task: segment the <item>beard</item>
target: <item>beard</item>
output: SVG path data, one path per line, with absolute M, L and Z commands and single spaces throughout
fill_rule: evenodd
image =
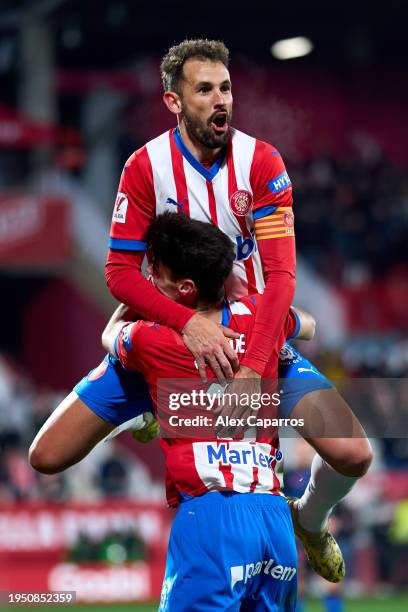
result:
M 222 134 L 216 134 L 211 126 L 215 113 L 206 121 L 200 119 L 197 115 L 191 114 L 183 107 L 183 119 L 188 133 L 191 139 L 198 142 L 202 145 L 209 149 L 216 149 L 224 146 L 227 144 L 229 136 L 229 129 L 232 117 L 232 112 L 225 111 L 227 112 L 226 121 L 228 125 L 227 130 Z

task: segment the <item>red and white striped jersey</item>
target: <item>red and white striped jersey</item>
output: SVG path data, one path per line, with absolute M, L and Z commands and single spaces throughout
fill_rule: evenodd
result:
M 182 212 L 198 220 L 214 223 L 229 236 L 235 246 L 235 259 L 233 273 L 226 289 L 228 298 L 233 299 L 264 290 L 264 283 L 257 241 L 268 238 L 293 236 L 292 193 L 291 183 L 280 155 L 274 147 L 232 128 L 228 145 L 211 167 L 204 166 L 192 155 L 183 142 L 178 129 L 172 129 L 149 142 L 130 157 L 123 170 L 113 214 L 109 248 L 115 250 L 142 251 L 146 249 L 144 239 L 147 228 L 155 216 L 167 211 Z M 255 238 L 255 222 L 257 222 L 257 240 Z
M 278 493 L 280 484 L 275 472 L 276 461 L 279 457 L 279 441 L 277 436 L 255 440 L 244 440 L 198 439 L 175 437 L 160 439 L 166 462 L 166 492 L 169 505 L 174 506 L 179 503 L 180 493 L 196 496 L 209 491 L 230 490 L 239 492 Z M 141 371 L 148 383 L 153 402 L 157 406 L 158 383 L 159 379 L 200 379 L 193 356 L 185 346 L 179 334 L 168 327 L 145 321 L 136 321 L 123 327 L 115 344 L 118 357 L 125 369 Z M 240 361 L 244 355 L 255 318 L 256 311 L 263 298 L 260 294 L 223 306 L 222 323 L 240 334 L 240 339 L 232 341 Z M 294 334 L 297 327 L 296 315 L 290 310 L 280 339 L 281 345 Z M 210 380 L 215 377 L 209 368 L 207 374 Z M 169 406 L 169 415 L 173 414 Z

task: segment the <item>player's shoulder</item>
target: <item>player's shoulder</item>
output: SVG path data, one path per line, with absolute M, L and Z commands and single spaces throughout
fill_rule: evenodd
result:
M 169 140 L 170 129 L 168 130 L 148 142 L 131 154 L 125 163 L 124 170 L 131 169 L 137 167 L 145 167 L 146 165 L 151 163 L 151 158 L 152 152 L 163 151 L 163 146 L 164 142 Z
M 265 141 L 256 138 L 254 161 L 262 162 L 266 162 L 269 164 L 280 163 L 282 159 L 281 155 L 278 149 L 273 145 Z
M 229 303 L 229 307 L 230 311 L 233 316 L 251 316 L 255 314 L 260 302 L 262 299 L 262 295 L 258 293 L 243 297 L 238 300 L 233 301 Z
M 166 343 L 170 341 L 173 342 L 177 342 L 179 337 L 182 344 L 183 342 L 180 335 L 172 329 L 168 327 L 152 321 L 139 320 L 132 323 L 127 326 L 128 330 L 128 334 L 133 343 L 142 345 L 148 342 L 149 346 Z
M 252 147 L 257 157 L 273 155 L 274 156 L 280 156 L 278 149 L 273 145 L 265 141 L 259 139 L 254 136 L 245 133 L 235 128 L 231 128 L 232 140 L 234 146 Z

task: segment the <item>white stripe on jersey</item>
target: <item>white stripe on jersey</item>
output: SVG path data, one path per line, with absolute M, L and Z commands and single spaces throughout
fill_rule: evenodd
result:
M 152 165 L 154 189 L 156 198 L 156 216 L 168 210 L 177 210 L 176 206 L 167 204 L 167 198 L 172 198 L 176 203 L 177 199 L 177 194 L 172 167 L 169 133 L 167 132 L 147 143 L 146 147 Z
M 230 303 L 230 311 L 232 315 L 251 315 L 251 311 L 249 309 L 244 303 L 237 301 Z
M 209 444 L 215 448 L 217 447 L 217 443 L 196 442 L 192 444 L 194 456 L 194 465 L 201 480 L 209 490 L 218 490 L 225 489 L 226 487 L 225 479 L 223 474 L 219 468 L 219 463 L 217 462 L 210 464 L 208 460 L 208 453 L 207 448 Z
M 190 217 L 204 222 L 211 223 L 211 216 L 209 206 L 209 201 L 206 181 L 190 163 L 183 156 L 183 167 L 186 180 L 189 203 Z

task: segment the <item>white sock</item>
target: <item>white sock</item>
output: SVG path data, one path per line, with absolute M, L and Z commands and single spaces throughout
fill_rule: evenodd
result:
M 321 531 L 327 524 L 328 518 L 334 506 L 349 493 L 359 478 L 355 477 L 344 476 L 336 471 L 317 454 L 313 458 L 311 469 L 311 476 L 308 485 L 302 497 L 296 502 L 301 526 L 308 531 L 315 532 Z

